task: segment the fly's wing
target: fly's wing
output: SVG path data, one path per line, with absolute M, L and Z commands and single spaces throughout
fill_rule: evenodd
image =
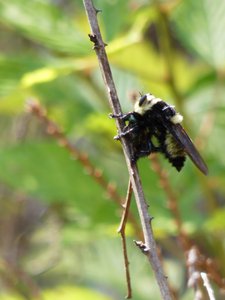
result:
M 174 124 L 169 121 L 165 122 L 163 122 L 167 129 L 173 136 L 177 143 L 182 146 L 187 154 L 200 171 L 206 175 L 208 174 L 208 169 L 203 159 L 196 148 L 188 135 L 184 129 L 180 124 Z

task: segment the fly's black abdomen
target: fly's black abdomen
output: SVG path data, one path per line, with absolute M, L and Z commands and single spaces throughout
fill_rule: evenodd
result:
M 182 167 L 183 168 L 186 157 L 184 156 L 179 156 L 175 157 L 168 157 L 169 162 L 178 170 L 176 171 L 181 171 Z

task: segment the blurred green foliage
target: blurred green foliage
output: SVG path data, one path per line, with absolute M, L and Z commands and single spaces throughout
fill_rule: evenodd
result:
M 47 109 L 49 118 L 57 124 L 79 151 L 87 153 L 93 164 L 102 170 L 108 181 L 116 184 L 118 192 L 124 197 L 127 188 L 128 176 L 120 144 L 112 140 L 116 130 L 114 121 L 108 119 L 109 108 L 106 92 L 98 67 L 98 62 L 87 35 L 90 31 L 82 3 L 75 0 L 48 1 L 36 0 L 0 0 L 0 147 L 0 232 L 1 236 L 0 249 L 0 299 L 122 299 L 125 294 L 125 280 L 120 240 L 116 232 L 121 212 L 119 207 L 84 169 L 78 160 L 72 159 L 70 154 L 46 133 L 43 123 L 24 110 L 26 99 L 35 98 Z M 220 267 L 221 274 L 225 277 L 225 234 L 224 230 L 225 200 L 225 138 L 225 50 L 225 2 L 221 0 L 148 1 L 144 0 L 95 0 L 95 6 L 103 11 L 98 16 L 118 93 L 124 112 L 132 109 L 132 94 L 151 92 L 172 104 L 185 116 L 187 130 L 198 143 L 199 148 L 209 167 L 209 176 L 205 179 L 188 160 L 181 174 L 177 172 L 160 156 L 160 162 L 169 175 L 169 180 L 179 199 L 179 205 L 184 225 L 193 241 L 199 246 L 205 255 L 214 258 Z M 162 247 L 166 272 L 172 287 L 178 291 L 179 299 L 193 299 L 193 291 L 187 289 L 183 255 L 178 243 L 174 243 L 176 236 L 176 226 L 167 205 L 166 194 L 160 185 L 158 177 L 151 168 L 149 160 L 141 159 L 139 165 L 145 193 L 150 205 L 150 213 L 155 217 L 153 227 L 158 244 Z M 133 245 L 134 229 L 129 223 L 128 230 L 128 241 L 134 299 L 160 299 L 159 292 L 151 271 L 144 258 Z M 131 212 L 138 218 L 134 201 Z

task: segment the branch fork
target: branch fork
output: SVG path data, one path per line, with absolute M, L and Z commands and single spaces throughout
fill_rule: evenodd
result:
M 144 238 L 144 242 L 147 250 L 146 255 L 153 270 L 161 293 L 162 299 L 167 300 L 171 299 L 168 283 L 164 275 L 161 263 L 157 253 L 157 246 L 153 234 L 150 221 L 151 219 L 148 212 L 148 206 L 146 203 L 141 183 L 141 181 L 136 164 L 130 161 L 131 156 L 129 142 L 126 138 L 121 138 L 124 153 L 134 194 L 141 222 Z M 113 79 L 111 70 L 105 49 L 105 43 L 103 42 L 97 19 L 96 14 L 96 10 L 93 5 L 92 0 L 83 0 L 84 5 L 91 30 L 91 36 L 88 36 L 94 41 L 94 49 L 98 58 L 99 63 L 103 79 L 105 83 L 109 101 L 112 108 L 113 114 L 121 114 L 121 108 L 115 86 Z M 116 120 L 118 131 L 121 132 L 125 124 L 123 120 Z

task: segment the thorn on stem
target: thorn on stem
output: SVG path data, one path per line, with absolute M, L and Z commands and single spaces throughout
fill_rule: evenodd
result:
M 150 250 L 149 247 L 147 247 L 145 243 L 141 241 L 138 241 L 134 240 L 134 242 L 138 248 L 143 252 L 141 253 L 147 254 L 149 251 Z
M 101 46 L 100 44 L 96 34 L 88 34 L 90 41 L 94 43 L 94 45 L 93 49 L 96 50 L 94 49 L 99 49 L 101 47 L 106 47 L 107 45 L 106 43 L 102 42 Z
M 102 10 L 94 7 L 96 14 L 100 13 L 101 11 L 102 13 Z
M 88 34 L 90 41 L 94 43 L 94 45 L 93 49 L 99 48 L 99 43 L 96 35 L 94 34 Z
M 118 134 L 116 137 L 115 135 L 113 139 L 116 140 L 120 140 L 121 138 Z
M 151 223 L 153 221 L 154 217 L 150 216 L 149 221 Z

